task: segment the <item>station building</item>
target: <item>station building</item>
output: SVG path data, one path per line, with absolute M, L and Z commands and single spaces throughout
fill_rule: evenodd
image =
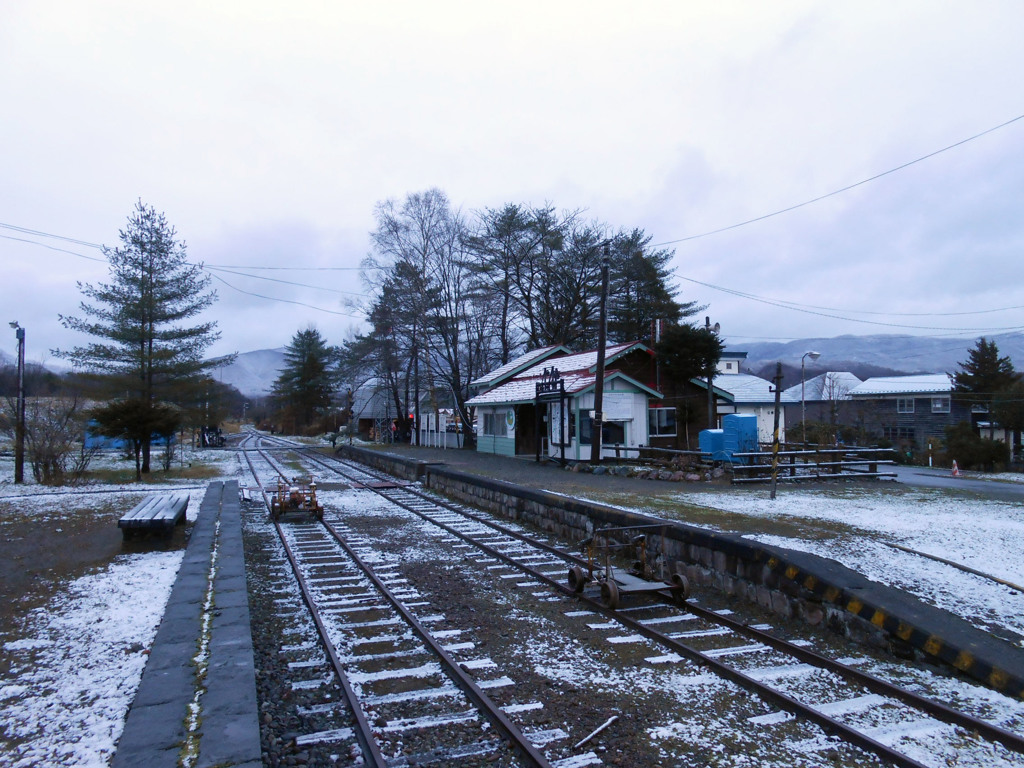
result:
M 590 460 L 592 441 L 592 415 L 597 377 L 597 350 L 573 354 L 564 346 L 556 345 L 533 350 L 471 383 L 478 393 L 466 403 L 477 411 L 477 451 L 507 455 L 538 455 L 570 461 Z M 654 352 L 641 342 L 606 346 L 603 403 L 602 457 L 637 457 L 638 447 L 649 443 L 649 422 L 664 396 L 652 385 L 655 378 Z M 549 392 L 538 400 L 538 384 L 546 384 Z

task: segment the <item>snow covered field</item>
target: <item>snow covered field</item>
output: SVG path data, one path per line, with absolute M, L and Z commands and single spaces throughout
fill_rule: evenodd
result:
M 765 489 L 725 492 L 685 492 L 674 495 L 679 503 L 731 513 L 744 523 L 736 526 L 752 539 L 833 558 L 871 579 L 905 589 L 925 601 L 963 617 L 979 626 L 1012 639 L 1024 648 L 1024 594 L 1019 590 L 889 546 L 896 544 L 959 563 L 1020 586 L 1024 584 L 1024 504 L 982 499 L 937 489 L 912 488 L 889 483 L 876 485 L 850 485 L 822 490 L 799 487 L 782 487 L 773 502 Z M 748 533 L 759 520 L 784 524 L 788 533 Z M 665 508 L 655 510 L 665 517 Z
M 183 555 L 180 549 L 119 553 L 106 563 L 63 583 L 52 597 L 23 616 L 14 615 L 14 626 L 0 637 L 0 658 L 4 672 L 0 685 L 0 764 L 14 768 L 33 766 L 107 766 L 113 753 Z M 68 508 L 76 515 L 89 515 L 116 500 L 120 508 L 125 509 L 150 492 L 190 487 L 189 520 L 194 521 L 208 481 L 182 481 L 174 484 L 137 486 L 89 486 L 72 489 L 56 489 L 30 485 L 0 484 L 0 501 L 11 524 L 30 522 L 45 534 L 48 529 L 58 532 L 68 525 Z M 234 478 L 238 470 L 234 454 L 209 452 L 203 456 L 204 463 L 216 462 L 224 479 Z M 0 477 L 13 476 L 10 460 L 0 463 Z

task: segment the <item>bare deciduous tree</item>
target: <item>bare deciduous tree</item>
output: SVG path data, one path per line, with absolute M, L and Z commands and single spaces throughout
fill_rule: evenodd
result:
M 75 484 L 81 480 L 96 452 L 85 448 L 83 438 L 87 417 L 77 396 L 59 396 L 43 398 L 29 398 L 26 404 L 25 425 L 25 440 L 26 454 L 36 482 L 47 485 Z M 7 412 L 4 425 L 5 429 L 14 423 L 16 403 L 12 398 L 6 398 Z

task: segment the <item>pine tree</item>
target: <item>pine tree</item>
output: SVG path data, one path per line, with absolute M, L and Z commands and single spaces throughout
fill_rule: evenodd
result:
M 717 334 L 702 327 L 687 324 L 671 325 L 663 331 L 661 339 L 655 348 L 663 370 L 674 382 L 682 383 L 694 378 L 706 378 L 708 371 L 716 368 L 724 346 Z
M 996 343 L 981 337 L 973 348 L 968 351 L 968 360 L 958 364 L 961 371 L 951 374 L 954 395 L 966 402 L 982 405 L 988 408 L 998 394 L 1011 388 L 1020 378 L 1008 356 L 1000 357 Z
M 276 398 L 286 417 L 297 429 L 311 425 L 317 415 L 326 411 L 330 406 L 335 387 L 332 366 L 336 353 L 313 326 L 294 334 L 285 352 L 285 364 L 273 386 L 272 394 Z
M 185 323 L 215 303 L 216 293 L 209 288 L 210 277 L 204 274 L 202 264 L 188 263 L 185 244 L 176 239 L 176 232 L 162 213 L 138 201 L 125 229 L 119 232 L 120 248 L 104 248 L 112 281 L 95 285 L 78 283 L 79 290 L 90 301 L 79 304 L 83 317 L 59 316 L 64 327 L 96 337 L 100 341 L 66 351 L 54 350 L 54 355 L 71 361 L 75 367 L 103 375 L 112 393 L 126 394 L 128 422 L 151 420 L 144 411 L 154 408 L 160 399 L 171 399 L 178 384 L 198 377 L 231 359 L 203 360 L 204 351 L 220 337 L 215 321 L 191 325 Z M 150 438 L 141 438 L 141 473 L 150 472 Z
M 677 324 L 706 308 L 692 301 L 681 303 L 675 299 L 676 290 L 671 284 L 671 271 L 667 266 L 674 253 L 670 250 L 650 248 L 652 237 L 639 228 L 613 238 L 611 245 L 611 283 L 608 300 L 608 334 L 610 339 L 618 342 L 645 341 L 651 338 L 654 322 L 661 320 L 667 325 Z

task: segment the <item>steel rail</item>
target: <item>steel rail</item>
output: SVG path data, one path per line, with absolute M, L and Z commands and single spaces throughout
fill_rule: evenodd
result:
M 1024 754 L 1024 737 L 990 722 L 974 717 L 935 700 L 923 696 L 871 674 L 834 660 L 820 654 L 691 603 L 687 603 L 685 608 L 701 619 L 720 625 L 814 666 L 844 677 L 847 681 L 862 685 L 872 692 L 898 700 L 943 722 L 974 731 L 987 740 L 998 743 L 1012 751 Z M 466 517 L 502 533 L 580 566 L 590 565 L 587 560 L 532 538 L 442 500 L 432 498 L 407 487 L 400 489 L 372 489 L 390 499 L 388 492 L 404 492 Z M 672 593 L 666 590 L 655 593 L 665 602 L 674 606 L 678 605 Z
M 373 734 L 372 728 L 360 705 L 359 700 L 344 671 L 343 664 L 337 650 L 329 638 L 326 628 L 314 607 L 315 602 L 306 582 L 301 575 L 296 559 L 282 532 L 280 524 L 275 522 L 274 525 L 298 582 L 302 595 L 334 670 L 337 675 L 347 703 L 356 722 L 355 734 L 363 753 L 363 757 L 372 768 L 386 768 L 388 761 L 380 749 Z M 245 455 L 250 469 L 259 486 L 268 514 L 271 506 L 250 458 Z
M 421 623 L 380 579 L 369 565 L 363 561 L 331 523 L 324 521 L 324 526 L 402 618 L 429 648 L 443 663 L 450 677 L 501 732 L 512 746 L 527 763 L 538 768 L 552 768 L 547 759 L 525 736 L 450 655 Z
M 774 703 L 784 710 L 817 724 L 827 732 L 833 734 L 902 768 L 926 768 L 923 764 L 847 725 L 802 703 L 786 694 L 774 689 L 722 662 L 623 615 L 547 576 L 532 567 L 520 563 L 490 546 L 477 541 L 446 524 L 431 519 L 414 508 L 383 493 L 378 489 L 371 489 L 399 506 L 437 525 L 452 535 L 517 568 L 569 597 L 573 597 L 607 618 L 613 619 L 634 632 L 712 670 L 720 676 Z
M 1019 592 L 1024 592 L 1024 587 L 1015 583 L 945 558 L 913 549 L 902 545 L 886 542 L 882 542 L 887 546 L 911 554 L 947 565 L 962 571 L 1008 587 Z
M 801 661 L 837 674 L 876 693 L 891 697 L 949 724 L 976 731 L 987 740 L 999 743 L 1015 752 L 1024 753 L 1024 737 L 986 721 L 971 716 L 935 700 L 927 698 L 868 673 L 793 644 L 740 622 L 688 603 L 686 608 L 698 617 L 724 626 L 734 631 L 791 655 Z M 666 591 L 657 593 L 664 600 L 671 600 L 670 594 Z
M 546 758 L 462 668 L 420 622 L 379 578 L 369 565 L 362 560 L 333 525 L 324 520 L 323 526 L 394 609 L 411 628 L 432 653 L 440 659 L 449 676 L 505 737 L 509 744 L 528 764 L 537 768 L 552 768 Z M 326 631 L 314 606 L 314 599 L 308 590 L 298 569 L 296 560 L 282 532 L 280 523 L 274 523 L 298 579 L 305 600 L 331 657 L 340 673 L 341 667 L 335 649 L 326 636 Z M 362 713 L 354 697 L 356 710 Z M 261 488 L 265 501 L 267 493 Z M 346 679 L 346 696 L 349 690 Z
M 875 693 L 890 697 L 948 724 L 974 731 L 987 740 L 998 743 L 1015 752 L 1024 753 L 1024 737 L 986 721 L 972 716 L 872 675 L 781 639 L 737 621 L 686 602 L 686 609 L 700 618 L 755 640 L 806 663 L 836 674 Z M 405 493 L 465 517 L 577 565 L 589 565 L 588 561 L 573 554 L 536 540 L 446 502 L 406 487 L 399 489 L 370 489 L 396 504 L 556 589 L 564 594 L 578 597 L 606 616 L 655 641 L 716 669 L 727 669 L 751 681 L 765 696 L 790 698 L 772 689 L 715 659 L 706 657 L 699 651 L 648 628 L 583 595 L 502 553 L 436 520 L 393 497 L 399 493 Z M 844 730 L 848 727 L 792 699 L 805 716 L 815 719 L 820 716 Z M 887 751 L 880 755 L 896 762 L 894 755 L 909 759 L 853 729 L 849 730 Z M 674 606 L 678 605 L 671 591 L 665 590 L 656 593 L 664 601 Z M 325 467 L 329 466 L 322 456 L 304 453 Z

